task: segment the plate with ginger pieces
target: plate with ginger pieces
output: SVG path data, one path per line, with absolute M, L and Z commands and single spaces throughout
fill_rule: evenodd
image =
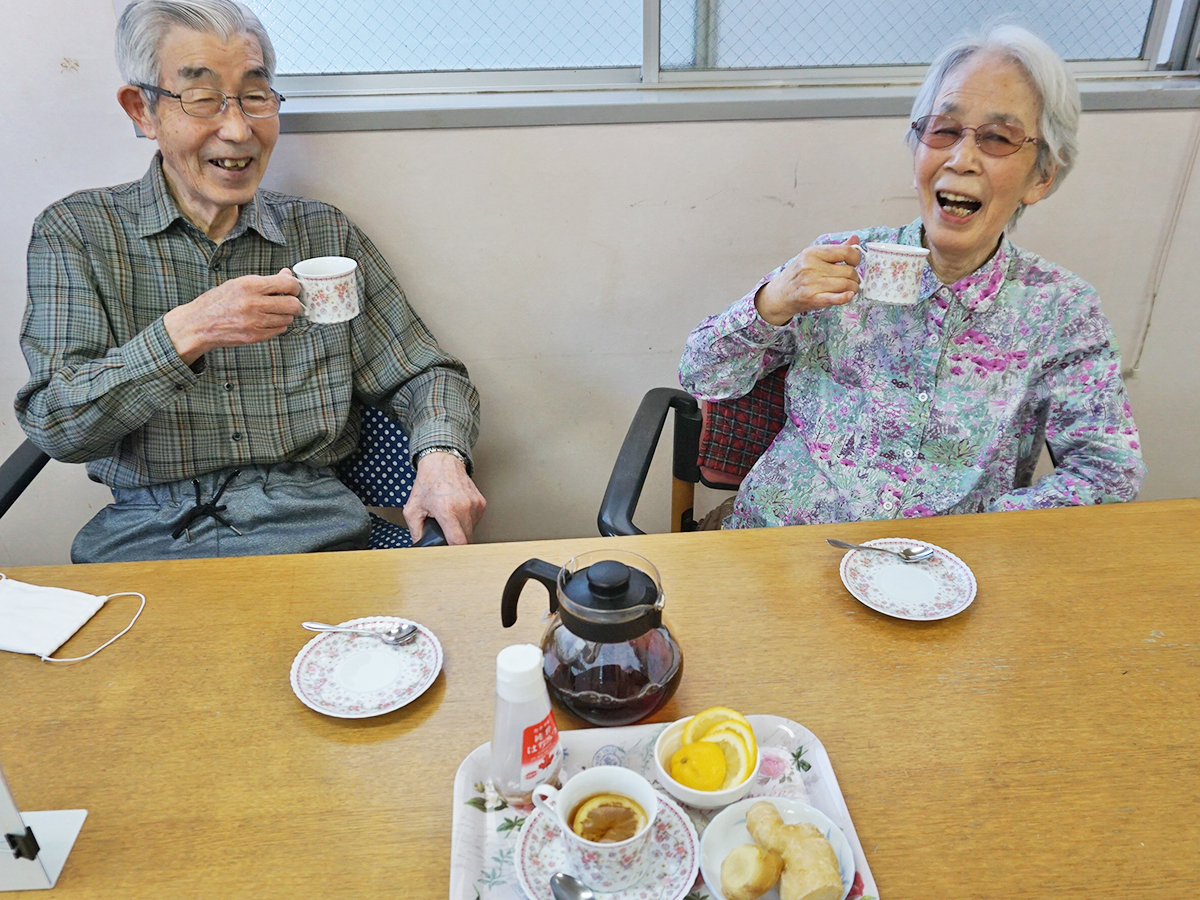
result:
M 721 889 L 720 867 L 727 855 L 739 844 L 755 844 L 746 827 L 746 811 L 756 803 L 766 801 L 776 806 L 785 824 L 812 823 L 830 843 L 838 860 L 839 874 L 843 887 L 842 900 L 848 896 L 853 885 L 855 873 L 854 857 L 849 843 L 841 829 L 820 811 L 800 801 L 782 797 L 749 797 L 732 804 L 715 816 L 704 831 L 701 841 L 701 869 L 705 883 L 714 900 L 727 900 Z M 777 884 L 761 896 L 760 900 L 779 900 L 779 886 Z

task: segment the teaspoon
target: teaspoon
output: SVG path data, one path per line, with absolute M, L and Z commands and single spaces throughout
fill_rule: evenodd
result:
M 405 626 L 398 624 L 385 631 L 334 626 L 316 622 L 304 622 L 301 626 L 310 631 L 372 635 L 379 638 L 386 644 L 396 646 L 408 643 L 415 638 L 418 632 L 417 626 L 411 623 Z
M 558 871 L 550 878 L 550 887 L 555 900 L 595 900 L 595 894 L 570 875 Z
M 859 545 L 833 539 L 827 539 L 827 543 L 835 547 L 846 549 L 871 550 L 888 553 L 898 557 L 904 562 L 909 563 L 921 562 L 929 559 L 934 555 L 934 551 L 931 547 L 911 548 L 906 548 L 896 551 L 885 548 L 866 545 Z

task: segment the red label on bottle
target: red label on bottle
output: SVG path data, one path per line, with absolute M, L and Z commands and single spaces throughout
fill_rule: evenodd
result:
M 522 783 L 536 784 L 541 774 L 552 767 L 559 757 L 559 734 L 552 710 L 543 720 L 524 729 L 522 739 Z

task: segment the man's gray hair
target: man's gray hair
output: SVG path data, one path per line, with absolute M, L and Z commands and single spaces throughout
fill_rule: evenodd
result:
M 994 53 L 1018 65 L 1028 77 L 1040 103 L 1038 156 L 1036 162 L 1038 177 L 1045 177 L 1055 165 L 1059 167 L 1047 196 L 1057 189 L 1075 163 L 1077 154 L 1077 134 L 1081 109 L 1079 90 L 1074 79 L 1057 53 L 1039 37 L 1021 27 L 1007 24 L 993 27 L 982 34 L 964 36 L 943 49 L 931 64 L 913 104 L 911 116 L 913 121 L 932 113 L 933 105 L 946 78 L 970 58 L 981 53 Z M 911 127 L 905 140 L 915 152 L 918 139 Z M 1014 223 L 1024 209 L 1023 203 L 1012 217 Z
M 116 35 L 116 59 L 122 77 L 127 84 L 160 85 L 161 71 L 159 53 L 163 40 L 173 28 L 182 27 L 198 32 L 217 35 L 226 40 L 242 34 L 253 36 L 259 43 L 269 78 L 274 79 L 276 59 L 271 39 L 258 17 L 243 4 L 232 0 L 133 0 L 124 10 L 119 20 Z

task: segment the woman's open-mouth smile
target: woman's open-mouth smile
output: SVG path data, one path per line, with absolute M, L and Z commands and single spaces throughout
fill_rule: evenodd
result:
M 936 199 L 941 209 L 950 219 L 966 220 L 981 209 L 983 205 L 981 201 L 965 195 L 946 191 L 936 191 Z

